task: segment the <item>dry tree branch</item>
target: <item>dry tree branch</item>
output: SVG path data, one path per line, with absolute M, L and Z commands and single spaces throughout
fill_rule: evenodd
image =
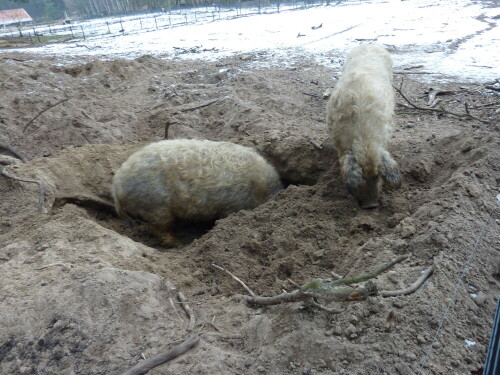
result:
M 199 109 L 213 104 L 219 101 L 220 100 L 219 98 L 215 98 L 192 105 L 185 105 L 177 107 L 172 110 L 171 115 L 187 112 Z M 166 104 L 163 102 L 157 105 L 150 109 L 150 111 L 156 110 Z
M 45 188 L 42 182 L 43 181 L 20 178 L 14 175 L 7 171 L 5 167 L 1 169 L 0 174 L 1 174 L 11 179 L 23 182 L 34 183 L 38 185 L 39 189 L 39 195 L 38 204 L 37 208 L 39 213 L 43 212 Z
M 96 208 L 100 210 L 104 210 L 115 213 L 115 207 L 113 203 L 97 196 L 92 195 L 78 194 L 74 195 L 64 195 L 56 196 L 52 205 L 52 209 L 56 209 L 61 207 L 68 203 L 72 203 L 80 206 L 87 207 Z
M 237 277 L 234 275 L 229 271 L 223 267 L 213 264 L 212 265 L 213 267 L 223 271 L 225 272 L 232 278 L 239 283 L 240 283 L 250 296 L 255 297 L 255 293 L 242 281 Z
M 187 300 L 183 294 L 183 293 L 179 291 L 177 297 L 187 315 L 188 315 L 189 319 L 189 324 L 187 330 L 188 332 L 193 331 L 195 324 L 195 317 L 190 306 L 188 305 Z
M 155 367 L 170 361 L 192 349 L 199 343 L 199 335 L 195 332 L 193 330 L 195 323 L 195 317 L 189 305 L 187 304 L 185 296 L 179 291 L 177 297 L 189 318 L 189 324 L 187 330 L 190 334 L 189 337 L 180 344 L 176 346 L 172 349 L 165 353 L 162 353 L 143 361 L 124 372 L 120 375 L 140 375 L 145 374 Z
M 423 272 L 419 278 L 410 286 L 406 288 L 401 290 L 391 291 L 379 291 L 379 295 L 383 297 L 391 297 L 410 294 L 415 292 L 418 288 L 420 288 L 423 284 L 433 272 L 434 270 L 434 266 L 431 266 Z
M 342 310 L 328 308 L 318 303 L 314 299 L 321 299 L 327 301 L 342 302 L 359 301 L 366 300 L 369 296 L 378 294 L 386 297 L 412 293 L 418 289 L 429 276 L 432 272 L 433 268 L 429 268 L 413 285 L 406 289 L 398 291 L 389 291 L 379 292 L 377 287 L 371 280 L 409 257 L 405 255 L 386 263 L 371 271 L 355 277 L 349 278 L 342 278 L 332 281 L 325 281 L 318 278 L 312 279 L 292 292 L 284 292 L 278 295 L 268 297 L 256 296 L 248 287 L 245 283 L 224 268 L 213 264 L 212 266 L 225 272 L 244 287 L 251 296 L 242 296 L 248 303 L 254 305 L 274 305 L 293 302 L 310 302 L 315 306 L 327 311 L 334 313 L 338 313 Z M 346 285 L 362 282 L 368 281 L 364 286 L 352 287 Z
M 466 106 L 466 113 L 458 113 L 449 111 L 443 108 L 429 108 L 421 107 L 415 104 L 403 94 L 402 89 L 403 84 L 403 80 L 402 80 L 399 87 L 393 86 L 397 93 L 414 109 L 425 111 L 451 115 L 460 118 L 473 119 L 481 122 L 487 124 L 491 123 L 487 120 L 486 120 L 473 116 L 469 113 L 467 105 Z
M 437 105 L 437 101 L 436 100 L 438 95 L 445 95 L 454 94 L 454 91 L 430 88 L 428 92 L 428 101 L 427 105 L 431 107 L 435 107 Z
M 308 140 L 310 144 L 314 146 L 316 149 L 321 150 L 323 149 L 323 146 L 315 141 L 309 138 Z
M 0 141 L 0 148 L 2 148 L 7 150 L 10 152 L 17 158 L 23 162 L 27 161 L 26 160 L 26 158 L 19 152 L 7 143 Z
M 32 123 L 41 115 L 45 112 L 60 104 L 65 102 L 69 100 L 69 98 L 65 98 L 49 106 L 41 111 L 33 118 L 26 124 L 23 130 L 23 133 L 25 133 L 27 129 L 30 125 Z
M 314 279 L 300 288 L 292 292 L 287 292 L 274 296 L 269 297 L 253 296 L 243 296 L 249 304 L 260 305 L 275 305 L 284 303 L 308 301 L 315 297 L 321 298 L 328 301 L 343 302 L 365 300 L 368 296 L 376 294 L 377 290 L 375 284 L 371 283 L 367 283 L 367 285 L 355 288 L 349 287 L 337 288 L 329 290 L 321 289 L 322 280 L 318 279 Z
M 403 255 L 371 271 L 356 277 L 350 278 L 343 278 L 330 282 L 330 286 L 343 285 L 348 285 L 368 280 L 376 277 L 390 268 L 408 258 L 408 255 Z
M 155 367 L 170 361 L 181 355 L 185 353 L 196 346 L 199 341 L 199 337 L 198 334 L 193 332 L 186 340 L 169 351 L 165 353 L 160 354 L 148 359 L 138 364 L 126 371 L 121 374 L 124 375 L 140 375 L 145 374 Z
M 320 309 L 329 313 L 335 314 L 340 313 L 344 311 L 343 309 L 331 308 L 329 308 L 320 304 L 313 300 L 311 300 L 310 303 L 314 306 Z

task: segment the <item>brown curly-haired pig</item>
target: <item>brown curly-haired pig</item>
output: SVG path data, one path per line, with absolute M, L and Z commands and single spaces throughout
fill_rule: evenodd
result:
M 349 192 L 355 196 L 362 208 L 376 208 L 380 188 L 383 181 L 395 188 L 401 187 L 401 177 L 397 163 L 387 150 L 394 126 L 394 112 L 395 102 L 392 84 L 393 80 L 392 60 L 388 52 L 383 47 L 375 45 L 361 45 L 356 47 L 350 52 L 344 66 L 342 74 L 331 95 L 327 107 L 327 122 L 330 137 L 338 155 L 343 179 Z
M 274 168 L 262 157 L 250 148 L 227 142 L 219 142 L 204 140 L 179 139 L 162 141 L 151 144 L 131 155 L 116 172 L 111 189 L 117 213 L 122 218 L 134 218 L 142 220 L 150 224 L 155 234 L 161 238 L 166 245 L 174 246 L 179 243 L 171 231 L 172 224 L 177 220 L 200 221 L 222 218 L 233 212 L 243 209 L 251 209 L 264 202 L 283 188 L 278 175 Z

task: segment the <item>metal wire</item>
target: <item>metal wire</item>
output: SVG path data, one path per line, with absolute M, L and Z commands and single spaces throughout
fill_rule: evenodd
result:
M 419 370 L 418 375 L 423 375 L 424 367 L 427 363 L 431 355 L 433 345 L 436 341 L 446 320 L 453 305 L 454 305 L 458 295 L 459 288 L 464 278 L 469 272 L 471 263 L 479 247 L 478 245 L 481 240 L 487 225 L 484 225 L 482 229 L 478 235 L 472 248 L 470 252 L 465 265 L 463 269 L 460 277 L 457 282 L 450 302 L 447 306 L 441 317 L 438 327 L 434 336 L 431 342 L 428 346 L 427 350 L 422 359 Z

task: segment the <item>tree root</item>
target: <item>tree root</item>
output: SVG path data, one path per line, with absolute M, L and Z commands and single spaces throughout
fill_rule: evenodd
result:
M 11 179 L 23 182 L 32 183 L 34 183 L 38 185 L 39 191 L 39 196 L 37 208 L 38 212 L 43 212 L 45 189 L 45 188 L 42 182 L 43 181 L 28 179 L 20 178 L 14 175 L 7 171 L 5 167 L 1 169 L 0 174 L 1 174 Z
M 160 354 L 148 359 L 138 364 L 126 371 L 121 374 L 123 375 L 140 375 L 145 374 L 155 367 L 170 361 L 181 355 L 185 353 L 196 346 L 199 341 L 199 337 L 197 333 L 193 332 L 187 339 L 180 344 L 176 346 L 168 352 Z
M 404 95 L 402 91 L 403 81 L 402 79 L 399 87 L 393 86 L 397 93 L 414 109 L 423 111 L 432 112 L 451 115 L 460 118 L 471 119 L 479 121 L 486 124 L 490 124 L 490 121 L 479 118 L 474 116 L 470 114 L 469 109 L 467 103 L 464 104 L 465 108 L 465 113 L 458 113 L 449 111 L 443 108 L 429 108 L 421 107 L 415 104 Z
M 414 293 L 425 281 L 433 273 L 433 265 L 424 271 L 418 280 L 409 287 L 401 290 L 393 291 L 379 291 L 376 285 L 371 280 L 409 257 L 407 256 L 401 256 L 367 273 L 351 278 L 342 278 L 331 281 L 326 281 L 318 278 L 312 279 L 292 292 L 284 292 L 278 295 L 267 297 L 258 296 L 242 281 L 224 268 L 213 264 L 213 267 L 225 272 L 242 285 L 250 296 L 243 296 L 247 303 L 254 305 L 259 305 L 264 306 L 295 302 L 308 302 L 317 307 L 332 313 L 339 313 L 343 311 L 339 309 L 328 308 L 320 304 L 315 300 L 320 299 L 329 302 L 342 302 L 361 301 L 365 300 L 370 296 L 379 295 L 383 297 L 390 297 Z M 345 286 L 348 285 L 358 283 L 364 281 L 368 281 L 365 285 L 355 287 Z
M 420 288 L 427 279 L 433 272 L 434 270 L 434 266 L 430 266 L 429 268 L 425 270 L 417 280 L 410 286 L 406 288 L 401 290 L 391 291 L 379 291 L 379 295 L 383 297 L 391 297 L 410 294 L 413 293 Z
M 212 265 L 213 267 L 223 271 L 225 272 L 232 278 L 239 283 L 240 283 L 250 296 L 254 297 L 256 296 L 254 292 L 242 281 L 241 280 L 226 269 L 223 267 L 213 264 Z
M 26 160 L 26 158 L 19 152 L 7 143 L 0 141 L 0 148 L 7 150 L 12 153 L 15 157 L 23 162 L 27 161 Z
M 41 111 L 33 118 L 26 124 L 23 130 L 23 133 L 25 133 L 29 126 L 41 115 L 45 112 L 60 104 L 65 102 L 69 100 L 69 98 L 65 98 L 49 106 Z
M 165 353 L 162 353 L 148 359 L 147 359 L 124 372 L 120 375 L 140 375 L 145 374 L 154 368 L 168 362 L 185 353 L 196 346 L 200 339 L 198 334 L 193 331 L 195 323 L 195 317 L 183 294 L 179 291 L 177 297 L 189 319 L 189 322 L 187 330 L 189 334 L 188 338 L 181 343 Z
M 93 195 L 85 195 L 78 194 L 74 195 L 70 195 L 58 196 L 56 197 L 52 206 L 52 209 L 56 209 L 61 207 L 66 204 L 71 203 L 87 208 L 92 208 L 100 210 L 104 210 L 115 213 L 115 209 L 114 204 L 108 201 Z

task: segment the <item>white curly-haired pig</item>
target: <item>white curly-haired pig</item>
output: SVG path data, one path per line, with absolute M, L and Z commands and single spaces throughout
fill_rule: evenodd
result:
M 130 156 L 117 171 L 113 179 L 112 192 L 117 213 L 122 218 L 130 217 L 142 220 L 150 224 L 154 233 L 162 239 L 166 245 L 175 245 L 179 243 L 171 231 L 172 224 L 178 219 L 192 221 L 210 220 L 224 217 L 233 212 L 243 209 L 251 209 L 264 202 L 283 188 L 278 175 L 274 168 L 262 157 L 250 148 L 232 143 L 201 140 L 178 139 L 161 141 L 148 145 Z
M 392 60 L 387 50 L 380 46 L 374 45 L 361 45 L 353 48 L 346 60 L 342 74 L 331 95 L 327 107 L 327 120 L 329 135 L 338 154 L 342 176 L 346 184 L 348 191 L 356 197 L 361 207 L 366 208 L 376 207 L 380 188 L 383 180 L 395 189 L 401 186 L 401 177 L 398 165 L 387 150 L 394 126 L 394 115 L 395 101 L 392 83 L 393 79 Z

